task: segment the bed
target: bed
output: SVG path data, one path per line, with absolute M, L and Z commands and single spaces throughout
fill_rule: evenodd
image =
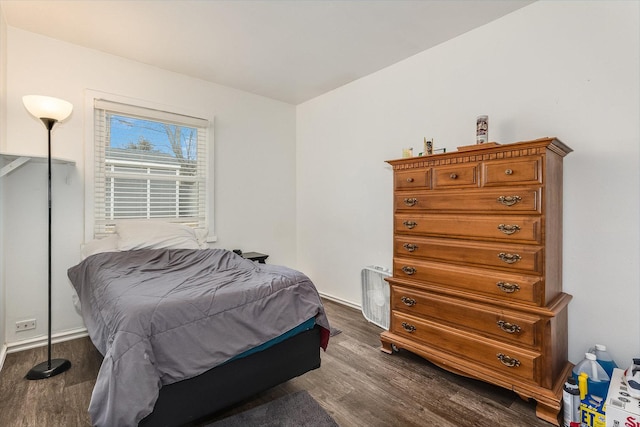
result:
M 70 268 L 67 273 L 80 301 L 79 307 L 93 343 L 104 357 L 88 409 L 94 426 L 181 425 L 197 420 L 224 407 L 320 366 L 320 348 L 326 349 L 329 337 L 329 325 L 319 296 L 312 282 L 303 274 L 287 267 L 254 263 L 226 250 L 218 249 L 184 248 L 185 244 L 153 244 L 154 238 L 139 246 L 127 244 L 127 233 L 121 227 L 114 250 L 95 250 L 77 265 Z

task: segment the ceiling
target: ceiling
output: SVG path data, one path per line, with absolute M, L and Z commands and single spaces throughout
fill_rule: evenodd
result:
M 79 45 L 127 58 L 168 70 L 294 104 L 298 104 L 393 64 L 510 13 L 533 2 L 529 0 L 432 0 L 414 1 L 394 0 L 358 1 L 264 0 L 260 1 L 166 0 L 84 0 L 4 1 L 0 2 L 7 25 Z

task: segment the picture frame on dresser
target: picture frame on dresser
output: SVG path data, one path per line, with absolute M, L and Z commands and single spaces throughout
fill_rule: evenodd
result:
M 508 144 L 487 144 L 459 147 L 458 151 L 389 161 L 394 173 L 394 224 L 393 275 L 387 279 L 390 285 L 390 329 L 381 334 L 382 351 L 390 354 L 399 348 L 411 351 L 447 370 L 491 383 L 512 390 L 525 400 L 535 399 L 537 417 L 557 425 L 562 399 L 562 386 L 573 368 L 567 357 L 567 308 L 572 296 L 562 291 L 562 159 L 573 150 L 556 138 L 551 137 Z

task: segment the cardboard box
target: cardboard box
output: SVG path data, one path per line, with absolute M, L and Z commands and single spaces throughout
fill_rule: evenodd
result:
M 606 405 L 606 427 L 640 427 L 640 400 L 632 397 L 629 395 L 623 369 L 616 369 L 613 372 L 608 394 Z

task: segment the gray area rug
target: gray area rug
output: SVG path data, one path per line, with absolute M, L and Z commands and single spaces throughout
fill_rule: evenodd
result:
M 329 414 L 304 390 L 282 397 L 257 407 L 207 425 L 206 427 L 339 427 Z

